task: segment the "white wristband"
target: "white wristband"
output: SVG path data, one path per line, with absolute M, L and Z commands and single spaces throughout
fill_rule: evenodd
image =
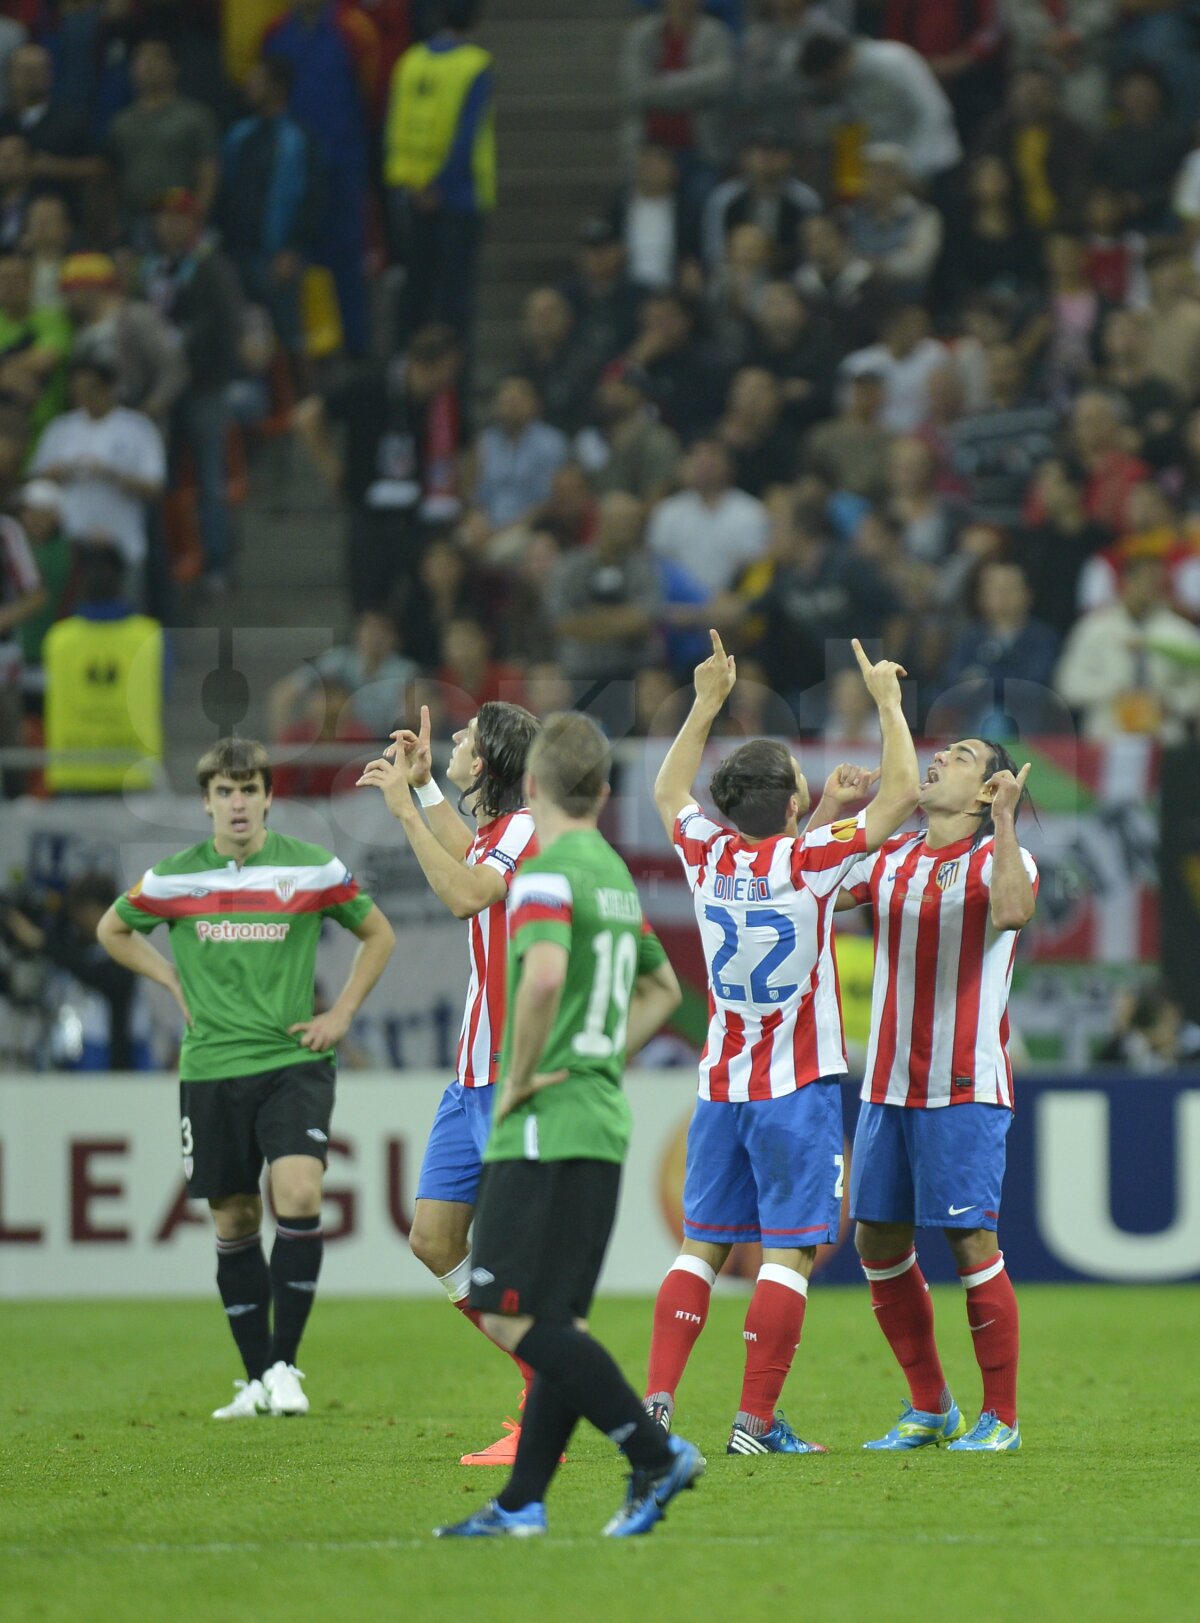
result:
M 431 779 L 427 784 L 416 786 L 414 790 L 417 801 L 423 807 L 431 807 L 443 802 L 445 798 L 437 784 Z

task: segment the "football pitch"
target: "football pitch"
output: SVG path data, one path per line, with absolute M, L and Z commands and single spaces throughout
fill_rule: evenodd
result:
M 476 1507 L 503 1481 L 503 1472 L 459 1467 L 458 1454 L 491 1442 L 518 1395 L 515 1371 L 442 1301 L 319 1301 L 301 1357 L 314 1410 L 306 1419 L 215 1424 L 206 1414 L 230 1396 L 235 1358 L 217 1302 L 5 1304 L 0 1310 L 4 1372 L 0 1408 L 0 1618 L 79 1623 L 380 1619 L 488 1620 L 729 1619 L 941 1620 L 1194 1619 L 1200 1614 L 1200 1429 L 1194 1388 L 1200 1304 L 1195 1288 L 1037 1287 L 1022 1290 L 1022 1452 L 1010 1456 L 863 1454 L 859 1443 L 890 1425 L 905 1389 L 859 1289 L 815 1289 L 783 1407 L 800 1432 L 831 1447 L 828 1457 L 727 1458 L 723 1447 L 740 1388 L 742 1297 L 718 1297 L 680 1394 L 677 1428 L 707 1452 L 708 1475 L 648 1538 L 610 1543 L 597 1535 L 624 1492 L 620 1462 L 606 1440 L 581 1427 L 549 1499 L 550 1534 L 540 1542 L 434 1542 L 429 1529 Z M 637 1384 L 644 1374 L 651 1302 L 612 1297 L 599 1302 L 593 1324 Z M 963 1411 L 975 1412 L 979 1387 L 959 1292 L 934 1291 L 944 1361 Z

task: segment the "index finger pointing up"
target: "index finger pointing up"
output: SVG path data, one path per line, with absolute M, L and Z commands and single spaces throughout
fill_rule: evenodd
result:
M 723 659 L 727 657 L 724 650 L 722 641 L 718 631 L 714 628 L 710 628 L 710 637 L 712 642 L 713 652 L 714 656 Z

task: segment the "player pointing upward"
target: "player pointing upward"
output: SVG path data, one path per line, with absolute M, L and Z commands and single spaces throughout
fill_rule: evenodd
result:
M 854 1149 L 850 1199 L 857 1243 L 878 1321 L 908 1379 L 911 1399 L 893 1430 L 866 1448 L 907 1449 L 950 1441 L 953 1450 L 1011 1451 L 1021 1446 L 1016 1405 L 1019 1312 L 996 1236 L 1014 1087 L 1007 1052 L 1007 1002 L 1019 931 L 1034 915 L 1038 878 L 1034 858 L 1017 843 L 1015 824 L 1030 767 L 1019 771 L 1002 744 L 966 738 L 935 754 L 920 791 L 925 833 L 899 836 L 850 871 L 839 907 L 870 903 L 874 913 L 875 958 L 872 1029 Z M 932 1304 L 915 1255 L 914 1229 L 943 1228 L 962 1278 L 975 1353 L 983 1375 L 983 1413 L 969 1434 L 946 1385 L 934 1337 Z
M 835 1078 L 847 1069 L 831 941 L 833 907 L 844 875 L 864 853 L 876 850 L 914 810 L 919 789 L 916 756 L 901 706 L 900 667 L 887 659 L 872 665 L 856 640 L 855 655 L 880 715 L 883 749 L 877 796 L 863 813 L 799 835 L 798 820 L 809 808 L 805 779 L 783 745 L 766 740 L 747 742 L 722 761 L 711 782 L 712 799 L 734 827 L 711 822 L 696 803 L 693 786 L 712 724 L 735 683 L 735 662 L 712 631 L 713 654 L 695 670 L 695 703 L 657 775 L 655 801 L 689 878 L 707 962 L 712 1014 L 700 1066 L 700 1097 L 689 1129 L 684 1192 L 684 1246 L 657 1295 L 646 1404 L 659 1423 L 669 1429 L 677 1386 L 707 1316 L 711 1288 L 734 1242 L 763 1240 L 763 1261 L 745 1323 L 746 1363 L 741 1399 L 727 1446 L 730 1453 L 822 1452 L 796 1435 L 775 1409 L 800 1337 L 816 1245 L 837 1239 L 843 1163 L 841 1096 Z

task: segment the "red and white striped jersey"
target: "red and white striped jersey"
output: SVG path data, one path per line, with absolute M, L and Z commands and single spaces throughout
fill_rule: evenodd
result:
M 694 803 L 682 810 L 672 836 L 692 889 L 709 978 L 710 1024 L 698 1072 L 701 1098 L 738 1102 L 784 1096 L 809 1082 L 847 1070 L 831 928 L 834 903 L 846 873 L 866 851 L 865 815 L 836 822 L 800 837 L 778 836 L 757 843 L 710 821 Z
M 857 900 L 873 906 L 875 950 L 872 1021 L 862 1100 L 926 1109 L 974 1101 L 1013 1107 L 1012 1071 L 1007 1052 L 1007 1004 L 1019 932 L 996 930 L 989 919 L 993 844 L 991 836 L 973 845 L 971 838 L 931 851 L 922 833 L 895 836 L 851 869 L 845 884 Z M 1020 856 L 1036 891 L 1040 880 L 1033 856 L 1022 847 Z
M 456 1080 L 466 1087 L 483 1087 L 496 1082 L 505 1013 L 507 961 L 507 892 L 521 862 L 536 853 L 534 822 L 529 810 L 521 809 L 480 826 L 465 859 L 468 866 L 486 865 L 494 869 L 505 880 L 505 896 L 468 922 L 470 977 L 456 1059 Z

